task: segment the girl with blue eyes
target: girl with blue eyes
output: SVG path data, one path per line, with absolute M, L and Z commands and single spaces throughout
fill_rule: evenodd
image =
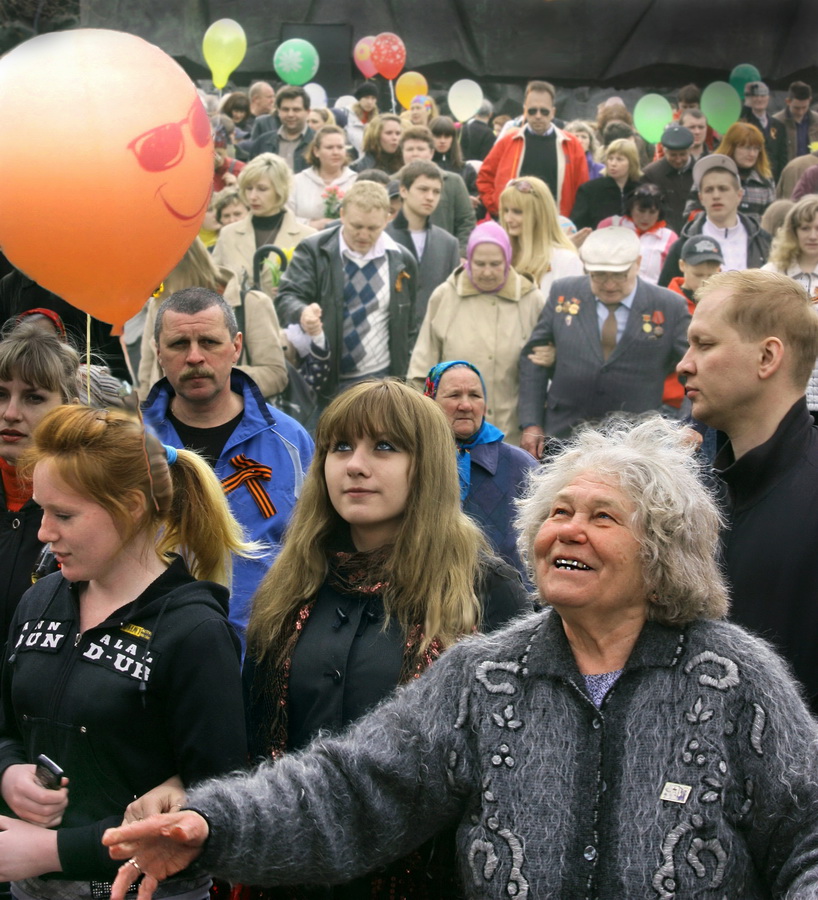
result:
M 437 404 L 399 382 L 388 380 L 357 384 L 334 399 L 317 425 L 315 455 L 278 558 L 258 589 L 249 625 L 244 677 L 251 754 L 256 760 L 303 748 L 322 728 L 336 731 L 363 715 L 398 685 L 419 676 L 447 646 L 476 630 L 491 630 L 532 606 L 514 569 L 492 556 L 477 526 L 461 512 L 459 485 L 448 424 Z M 340 888 L 326 889 L 326 897 L 457 897 L 452 841 L 442 838 L 382 871 Z M 268 896 L 298 896 L 291 889 Z M 258 888 L 246 896 L 259 897 Z

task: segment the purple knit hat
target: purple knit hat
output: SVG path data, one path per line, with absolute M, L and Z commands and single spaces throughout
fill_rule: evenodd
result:
M 512 250 L 509 237 L 503 228 L 498 224 L 492 221 L 488 221 L 476 226 L 471 234 L 467 244 L 465 269 L 471 281 L 471 262 L 474 251 L 479 244 L 488 243 L 495 244 L 502 250 L 505 261 L 504 276 L 503 282 L 494 292 L 499 291 L 507 278 L 511 266 Z

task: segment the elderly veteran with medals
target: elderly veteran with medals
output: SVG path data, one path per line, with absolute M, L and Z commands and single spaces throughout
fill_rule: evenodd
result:
M 337 738 L 321 738 L 305 750 L 246 774 L 208 781 L 189 792 L 186 810 L 158 816 L 107 832 L 103 841 L 123 864 L 111 898 L 122 900 L 124 889 L 145 872 L 139 900 L 146 900 L 159 880 L 191 864 L 226 879 L 261 883 L 342 882 L 412 849 L 444 826 L 456 825 L 458 858 L 466 896 L 476 898 L 660 898 L 664 900 L 814 898 L 818 889 L 818 729 L 782 661 L 762 640 L 723 620 L 728 595 L 715 558 L 720 514 L 700 478 L 693 452 L 677 428 L 656 416 L 634 427 L 615 423 L 602 432 L 585 429 L 535 476 L 520 511 L 520 543 L 548 609 L 519 620 L 491 636 L 467 639 L 453 646 L 426 672 Z
M 640 278 L 641 244 L 634 231 L 617 225 L 591 233 L 579 251 L 587 275 L 556 280 L 537 323 L 521 352 L 518 416 L 523 433 L 520 446 L 540 459 L 547 437 L 565 438 L 583 422 L 599 420 L 614 412 L 642 413 L 661 410 L 664 380 L 687 350 L 686 332 L 690 317 L 683 297 Z

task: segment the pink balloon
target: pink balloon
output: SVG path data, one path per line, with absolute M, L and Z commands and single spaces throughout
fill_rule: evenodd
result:
M 376 37 L 372 46 L 372 58 L 378 73 L 389 80 L 396 78 L 403 69 L 406 59 L 406 49 L 402 40 L 393 33 L 385 32 Z
M 365 78 L 370 78 L 377 74 L 377 69 L 371 57 L 372 51 L 372 46 L 375 40 L 375 36 L 366 36 L 358 41 L 355 46 L 353 54 L 354 62 Z

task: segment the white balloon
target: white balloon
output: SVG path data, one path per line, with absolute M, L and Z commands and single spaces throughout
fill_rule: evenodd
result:
M 483 101 L 484 97 L 481 87 L 471 79 L 461 79 L 453 84 L 449 90 L 447 99 L 449 107 L 452 113 L 460 122 L 464 122 L 475 114 Z
M 316 108 L 327 108 L 327 93 L 323 87 L 316 83 L 311 82 L 304 85 L 304 89 L 310 97 L 311 107 Z
M 351 95 L 343 95 L 337 99 L 334 104 L 334 107 L 344 109 L 349 109 L 357 102 L 355 97 Z

